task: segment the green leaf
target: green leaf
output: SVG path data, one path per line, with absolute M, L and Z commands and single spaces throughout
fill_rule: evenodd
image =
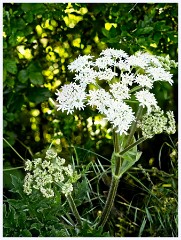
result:
M 27 81 L 29 77 L 28 71 L 26 70 L 21 70 L 18 74 L 18 78 L 21 83 L 25 83 Z
M 26 23 L 23 19 L 19 17 L 20 18 L 14 18 L 11 22 L 11 26 L 14 30 L 15 33 L 16 31 L 24 29 L 26 25 Z
M 147 220 L 144 218 L 143 220 L 140 228 L 138 237 L 141 237 L 143 232 L 146 225 Z
M 22 180 L 19 178 L 15 176 L 10 174 L 11 178 L 11 181 L 14 187 L 14 188 L 11 189 L 11 192 L 19 193 L 20 196 L 23 196 L 24 195 L 22 185 Z
M 115 36 L 117 37 L 107 39 L 107 42 L 110 43 L 118 43 L 120 41 L 121 37 L 119 36 Z
M 27 93 L 27 97 L 29 100 L 29 101 L 37 103 L 37 104 L 47 100 L 50 96 L 50 92 L 47 88 L 35 87 L 30 89 L 29 89 Z
M 79 231 L 78 236 L 83 237 L 108 237 L 110 236 L 108 232 L 103 232 L 103 228 L 100 226 L 95 228 L 91 226 L 86 222 L 83 222 L 83 226 L 81 230 Z
M 34 72 L 41 72 L 41 67 L 39 62 L 38 61 L 35 61 L 31 62 L 27 68 L 27 69 L 29 73 Z
M 143 27 L 145 28 L 141 28 L 136 31 L 136 35 L 140 35 L 147 34 L 153 31 L 153 27 Z
M 39 72 L 31 72 L 30 71 L 29 76 L 31 83 L 33 83 L 35 85 L 39 85 L 43 84 L 44 79 L 42 74 Z
M 160 32 L 156 32 L 153 37 L 154 40 L 157 45 L 158 45 L 159 42 L 162 36 Z
M 140 159 L 142 152 L 137 152 L 136 154 L 132 154 L 132 153 L 128 151 L 128 152 L 123 155 L 122 158 L 123 156 L 123 161 L 120 171 L 120 176 L 121 176 L 129 169 Z
M 12 34 L 9 38 L 8 42 L 10 45 L 15 46 L 17 45 L 17 35 L 14 33 L 12 33 Z
M 15 219 L 14 221 L 15 217 L 15 210 L 14 208 L 9 206 L 9 208 L 10 209 L 6 210 L 6 216 L 4 216 L 3 227 L 6 228 L 11 228 L 15 227 Z
M 39 231 L 43 226 L 43 224 L 38 222 L 39 223 L 33 223 L 30 228 L 31 229 L 35 229 Z
M 122 164 L 120 170 L 119 177 L 120 177 L 126 172 L 140 159 L 142 152 L 138 152 L 137 149 L 137 145 L 135 145 L 135 146 L 126 152 L 122 155 L 120 156 L 122 159 Z M 119 139 L 119 144 L 123 147 L 122 151 L 126 145 L 127 141 L 127 136 L 120 136 Z M 115 171 L 115 165 L 116 155 L 114 152 L 111 160 L 112 170 L 113 174 Z M 136 141 L 136 140 L 134 137 L 130 144 L 134 144 Z M 118 156 L 120 155 L 117 152 Z
M 117 31 L 117 27 L 116 29 L 113 25 L 109 31 L 109 34 L 110 38 L 116 37 L 118 35 Z
M 32 23 L 34 18 L 33 17 L 33 13 L 31 11 L 27 12 L 24 16 L 24 20 L 28 23 Z
M 32 10 L 33 9 L 33 5 L 37 5 L 36 4 L 28 3 L 23 3 L 21 4 L 21 8 L 24 12 L 28 12 Z
M 101 30 L 104 36 L 107 36 L 105 37 L 109 38 L 109 31 L 104 28 L 101 29 Z
M 14 120 L 15 116 L 15 114 L 13 113 L 7 113 L 6 116 L 6 120 L 10 122 Z
M 6 60 L 5 61 L 5 68 L 7 71 L 8 72 L 14 74 L 18 73 L 17 72 L 17 68 L 16 61 L 12 59 L 8 59 Z
M 74 194 L 75 194 L 75 199 L 74 199 L 76 203 L 77 206 L 79 206 L 84 200 L 88 198 L 87 195 L 89 192 L 90 191 L 87 180 L 85 179 L 84 178 L 81 182 L 77 182 Z
M 21 236 L 22 237 L 32 237 L 32 235 L 30 231 L 26 229 L 24 229 L 23 231 L 22 229 Z

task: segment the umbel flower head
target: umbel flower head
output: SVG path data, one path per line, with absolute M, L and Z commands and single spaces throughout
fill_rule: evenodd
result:
M 60 191 L 66 196 L 72 192 L 73 190 L 73 183 L 77 181 L 80 177 L 70 164 L 68 166 L 64 166 L 65 162 L 65 159 L 63 158 L 58 157 L 56 152 L 52 149 L 48 149 L 46 152 L 46 155 L 44 159 L 40 158 L 37 158 L 31 161 L 27 160 L 25 164 L 25 171 L 27 171 L 27 173 L 24 180 L 24 192 L 28 195 L 32 193 L 33 189 L 36 189 L 40 191 L 44 197 L 49 198 L 55 196 L 54 189 L 55 184 L 59 186 L 60 187 Z
M 137 125 L 141 128 L 143 136 L 146 138 L 152 138 L 155 134 L 159 134 L 163 132 L 165 132 L 168 134 L 174 134 L 176 131 L 175 121 L 174 116 L 172 111 L 167 111 L 165 115 L 164 111 L 159 108 L 152 110 L 151 114 L 146 114 L 142 117 L 142 121 Z
M 74 81 L 61 87 L 61 89 L 56 91 L 57 99 L 57 110 L 65 111 L 69 114 L 71 114 L 76 110 L 83 110 L 86 106 L 90 106 L 98 110 L 112 125 L 120 134 L 127 134 L 131 124 L 135 119 L 135 114 L 128 102 L 137 100 L 138 105 L 146 109 L 147 113 L 151 113 L 153 109 L 158 109 L 158 104 L 154 95 L 151 91 L 156 81 L 165 81 L 171 84 L 173 83 L 172 76 L 169 71 L 170 71 L 171 67 L 176 67 L 177 63 L 167 57 L 158 57 L 145 52 L 140 51 L 130 56 L 125 51 L 108 48 L 102 51 L 97 59 L 90 55 L 80 56 L 75 60 L 69 64 L 68 68 L 70 71 L 75 73 Z M 107 82 L 108 88 L 105 89 L 101 87 L 103 81 Z M 89 86 L 91 83 L 91 89 Z

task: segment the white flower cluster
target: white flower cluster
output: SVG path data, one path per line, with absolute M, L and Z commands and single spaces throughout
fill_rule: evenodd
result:
M 149 92 L 153 87 L 155 81 L 166 81 L 171 84 L 173 83 L 172 76 L 169 72 L 171 67 L 175 67 L 177 64 L 168 58 L 158 57 L 145 52 L 138 52 L 134 55 L 129 56 L 127 53 L 122 50 L 111 49 L 109 48 L 102 51 L 97 59 L 93 60 L 93 56 L 88 55 L 84 56 L 80 56 L 67 67 L 70 71 L 75 72 L 74 82 L 63 86 L 57 92 L 58 110 L 67 111 L 67 114 L 72 113 L 76 109 L 80 110 L 85 108 L 87 105 L 96 108 L 100 113 L 104 115 L 106 120 L 110 121 L 120 134 L 124 133 L 126 134 L 131 124 L 135 119 L 134 113 L 132 109 L 128 104 L 128 100 L 132 98 L 136 99 L 140 106 L 146 107 L 148 114 L 155 108 L 158 108 L 157 102 L 153 93 Z M 102 81 L 106 81 L 108 88 L 104 89 L 100 86 Z M 134 91 L 135 87 L 139 88 L 135 94 Z M 89 88 L 88 84 L 91 84 L 91 89 Z
M 46 155 L 44 159 L 41 158 L 37 158 L 31 161 L 27 160 L 25 164 L 25 171 L 29 171 L 28 172 L 25 177 L 24 182 L 24 192 L 28 195 L 32 193 L 33 189 L 37 189 L 38 190 L 42 193 L 44 197 L 49 198 L 54 196 L 54 185 L 56 184 L 61 187 L 60 188 L 61 192 L 66 196 L 72 192 L 73 190 L 73 183 L 77 181 L 80 177 L 80 175 L 78 175 L 76 171 L 74 171 L 71 165 L 65 166 L 64 167 L 65 161 L 65 159 L 58 157 L 56 152 L 54 150 L 50 149 L 46 151 Z
M 152 138 L 155 134 L 159 134 L 163 132 L 165 132 L 168 134 L 173 134 L 176 132 L 176 128 L 174 116 L 172 111 L 169 111 L 164 114 L 163 109 L 162 111 L 159 107 L 151 112 L 151 114 L 146 114 L 142 117 L 142 121 L 140 122 L 138 126 L 141 128 L 143 136 L 146 138 Z

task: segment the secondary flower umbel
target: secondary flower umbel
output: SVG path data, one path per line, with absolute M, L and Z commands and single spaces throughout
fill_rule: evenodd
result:
M 158 57 L 145 52 L 138 52 L 135 54 L 130 56 L 122 50 L 108 49 L 102 51 L 97 59 L 90 55 L 80 56 L 68 66 L 69 71 L 75 72 L 74 82 L 62 86 L 61 89 L 56 92 L 58 104 L 58 110 L 67 111 L 67 115 L 77 109 L 82 111 L 87 105 L 97 109 L 113 126 L 119 134 L 127 134 L 128 131 L 131 124 L 135 119 L 134 112 L 129 104 L 130 101 L 134 102 L 137 101 L 139 105 L 146 109 L 148 114 L 152 112 L 153 109 L 158 109 L 157 101 L 153 93 L 150 92 L 154 85 L 154 81 L 166 81 L 170 84 L 173 84 L 172 75 L 169 71 L 171 67 L 178 65 L 167 57 Z M 105 80 L 107 86 L 106 90 L 101 87 L 103 82 Z M 89 84 L 91 84 L 91 88 L 90 90 Z
M 25 177 L 24 182 L 24 192 L 28 195 L 32 193 L 33 189 L 36 189 L 40 191 L 44 197 L 49 198 L 54 196 L 55 195 L 54 191 L 57 184 L 60 188 L 62 193 L 66 196 L 72 192 L 73 190 L 73 183 L 77 181 L 80 177 L 77 173 L 78 172 L 74 171 L 71 165 L 65 166 L 64 167 L 65 161 L 65 159 L 58 157 L 56 152 L 52 149 L 48 149 L 46 152 L 45 158 L 44 159 L 40 158 L 37 158 L 31 161 L 27 160 L 25 164 L 25 171 L 29 171 L 28 172 Z

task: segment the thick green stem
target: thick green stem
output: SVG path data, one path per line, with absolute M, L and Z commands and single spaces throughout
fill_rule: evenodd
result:
M 112 177 L 111 183 L 108 195 L 103 211 L 99 224 L 100 225 L 103 227 L 107 221 L 107 220 L 109 216 L 115 199 L 119 182 L 119 177 L 116 176 L 119 176 L 121 165 L 121 157 L 119 156 L 115 156 L 115 172 L 113 172 Z M 119 138 L 119 134 L 114 131 L 113 133 L 114 145 L 114 151 L 115 153 L 119 153 L 121 151 L 121 147 Z
M 113 175 L 110 188 L 107 199 L 106 203 L 104 207 L 103 214 L 102 212 L 101 218 L 99 224 L 100 226 L 104 227 L 105 223 L 106 223 L 111 211 L 114 201 L 116 195 L 119 182 L 119 179 L 114 176 Z
M 139 106 L 136 116 L 136 119 L 132 124 L 129 136 L 128 137 L 126 144 L 126 146 L 129 146 L 131 142 L 133 137 L 136 130 L 137 123 L 141 116 L 143 108 L 142 106 Z
M 67 199 L 70 207 L 72 211 L 72 212 L 74 215 L 77 221 L 79 226 L 81 227 L 82 225 L 81 219 L 78 211 L 74 201 L 70 193 L 68 196 L 67 194 Z
M 136 129 L 137 123 L 138 119 L 139 120 L 142 113 L 142 107 L 139 107 L 137 113 L 135 123 L 134 121 L 131 127 L 130 133 L 127 140 L 124 151 L 121 149 L 122 147 L 120 143 L 120 138 L 119 134 L 114 131 L 113 134 L 114 143 L 114 147 L 115 159 L 114 158 L 115 164 L 115 172 L 112 173 L 112 177 L 111 184 L 108 195 L 103 211 L 102 215 L 100 219 L 99 225 L 104 226 L 110 214 L 116 195 L 120 177 L 121 163 L 122 165 L 121 159 L 121 155 L 140 143 L 146 139 L 144 138 L 139 139 L 136 143 L 131 144 L 132 139 Z
M 116 154 L 120 152 L 121 151 L 120 136 L 118 133 L 114 132 L 113 131 L 114 141 L 114 151 Z M 121 157 L 119 156 L 115 156 L 115 173 L 112 173 L 117 176 L 117 174 L 118 176 L 120 171 L 121 165 Z

